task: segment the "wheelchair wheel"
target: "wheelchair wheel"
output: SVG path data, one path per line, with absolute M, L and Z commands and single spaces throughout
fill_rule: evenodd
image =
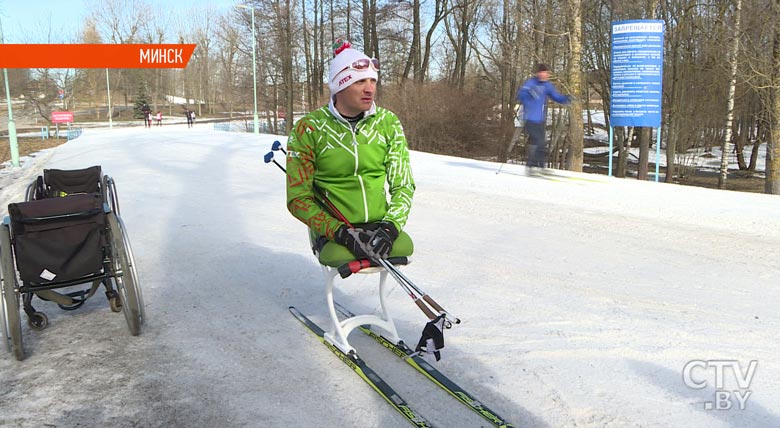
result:
M 112 294 L 108 299 L 110 308 L 112 312 L 116 312 L 117 313 L 122 311 L 122 303 L 119 296 L 117 292 L 112 292 Z
M 0 291 L 0 334 L 4 343 L 5 348 L 12 351 L 16 359 L 20 361 L 24 359 L 20 313 L 19 296 L 16 291 L 17 287 L 17 283 L 16 272 L 14 266 L 10 236 L 10 231 L 8 225 L 3 224 L 0 228 L 0 274 L 2 281 L 2 287 Z
M 124 230 L 124 225 L 112 210 L 107 216 L 111 234 L 112 260 L 115 275 L 114 279 L 119 295 L 119 304 L 125 316 L 131 336 L 139 335 L 145 316 L 142 297 L 129 243 Z
M 49 321 L 47 316 L 42 312 L 35 312 L 30 316 L 28 316 L 28 324 L 33 330 L 40 331 L 44 330 L 48 325 Z
M 122 230 L 121 236 L 124 246 L 125 252 L 132 276 L 135 293 L 137 300 L 139 309 L 141 326 L 145 323 L 146 316 L 145 311 L 145 307 L 142 290 L 140 286 L 139 278 L 133 253 L 124 223 L 121 217 L 117 215 L 117 219 L 121 232 Z

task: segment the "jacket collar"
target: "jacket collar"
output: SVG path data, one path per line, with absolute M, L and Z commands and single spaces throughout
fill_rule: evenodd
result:
M 344 118 L 338 111 L 335 106 L 335 96 L 331 96 L 330 101 L 328 105 L 328 110 L 338 119 L 344 122 L 348 122 Z M 364 112 L 364 118 L 371 116 L 376 114 L 376 104 L 377 103 L 373 102 L 371 108 Z

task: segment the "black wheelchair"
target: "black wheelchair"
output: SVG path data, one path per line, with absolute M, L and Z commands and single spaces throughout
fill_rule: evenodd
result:
M 33 307 L 33 297 L 56 303 L 62 310 L 75 310 L 82 306 L 103 284 L 111 311 L 123 312 L 131 335 L 139 335 L 145 319 L 143 299 L 129 241 L 120 215 L 115 183 L 111 177 L 103 174 L 99 165 L 88 168 L 76 170 L 48 169 L 27 187 L 25 202 L 10 203 L 0 231 L 0 331 L 5 349 L 12 352 L 18 361 L 24 358 L 20 309 L 20 299 L 30 328 L 41 331 L 48 326 L 49 321 L 46 315 Z M 86 289 L 77 289 L 84 284 L 92 284 Z

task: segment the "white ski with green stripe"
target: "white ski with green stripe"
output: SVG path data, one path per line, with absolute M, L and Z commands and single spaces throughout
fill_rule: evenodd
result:
M 464 405 L 484 418 L 497 428 L 515 428 L 512 424 L 508 423 L 505 419 L 483 404 L 420 356 L 410 348 L 402 341 L 396 344 L 387 339 L 367 326 L 359 326 L 360 330 L 375 340 L 418 371 L 428 379 L 451 395 Z M 355 315 L 337 302 L 334 302 L 335 308 L 344 316 L 350 318 Z
M 406 401 L 398 394 L 372 369 L 354 352 L 349 353 L 345 353 L 325 339 L 323 329 L 300 312 L 297 308 L 290 306 L 289 309 L 293 316 L 294 316 L 312 332 L 317 336 L 319 340 L 345 364 L 349 367 L 362 379 L 367 383 L 381 396 L 414 426 L 424 428 L 432 428 L 435 426 L 430 423 L 422 416 L 408 405 Z

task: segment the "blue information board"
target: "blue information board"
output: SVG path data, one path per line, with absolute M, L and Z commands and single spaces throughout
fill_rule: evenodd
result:
M 664 22 L 659 20 L 634 20 L 612 22 L 611 78 L 610 126 L 629 126 L 660 127 L 661 121 L 662 93 L 662 81 Z

